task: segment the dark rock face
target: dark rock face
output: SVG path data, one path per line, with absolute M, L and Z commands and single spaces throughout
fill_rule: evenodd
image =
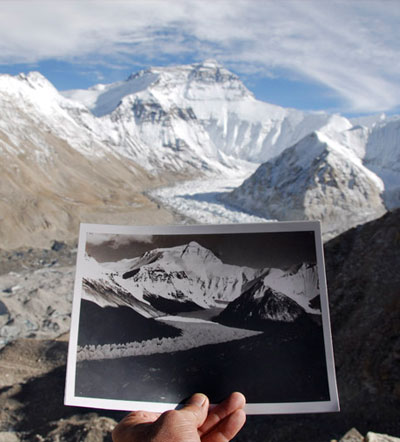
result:
M 134 340 L 145 340 L 160 336 L 169 337 L 173 337 L 180 334 L 176 328 L 163 323 L 158 322 L 151 318 L 146 318 L 141 315 L 131 308 L 126 306 L 119 306 L 118 309 L 113 307 L 101 307 L 94 303 L 86 300 L 81 300 L 80 319 L 81 322 L 79 330 L 78 345 L 82 346 L 91 345 L 121 343 L 130 342 Z M 97 326 L 101 323 L 101 327 Z
M 250 328 L 254 328 L 258 330 L 264 330 L 271 322 L 281 322 L 290 323 L 294 321 L 305 314 L 304 309 L 291 299 L 285 295 L 265 286 L 261 277 L 259 278 L 238 298 L 229 304 L 226 308 L 216 319 L 219 322 L 238 327 Z
M 343 411 L 353 410 L 375 419 L 390 422 L 391 415 L 398 424 L 393 434 L 400 434 L 400 425 L 398 417 L 400 406 L 400 210 L 396 210 L 375 221 L 351 230 L 326 244 L 327 277 L 331 308 L 331 315 L 337 371 Z

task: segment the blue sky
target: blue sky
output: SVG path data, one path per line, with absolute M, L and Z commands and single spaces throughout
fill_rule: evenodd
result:
M 396 0 L 330 0 L 212 0 L 151 0 L 77 1 L 1 0 L 0 5 L 0 72 L 13 74 L 34 70 L 40 71 L 60 90 L 75 88 L 85 88 L 98 83 L 108 83 L 124 79 L 131 73 L 150 66 L 170 65 L 197 62 L 213 57 L 238 75 L 258 99 L 288 107 L 310 110 L 325 110 L 351 115 L 379 113 L 400 113 L 400 2 Z

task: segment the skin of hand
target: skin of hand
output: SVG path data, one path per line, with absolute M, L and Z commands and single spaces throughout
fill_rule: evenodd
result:
M 152 412 L 138 411 L 131 412 L 115 427 L 112 436 L 114 442 L 228 442 L 236 435 L 245 423 L 246 417 L 244 410 L 245 398 L 241 393 L 233 393 L 221 403 L 209 410 L 209 400 L 204 394 L 196 393 L 189 400 L 184 407 L 178 410 L 171 410 L 161 414 Z

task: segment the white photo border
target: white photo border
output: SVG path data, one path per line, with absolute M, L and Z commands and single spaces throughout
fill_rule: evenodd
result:
M 162 412 L 179 407 L 177 403 L 170 403 L 118 400 L 75 396 L 76 361 L 80 308 L 83 268 L 87 237 L 88 233 L 132 235 L 183 235 L 254 233 L 281 233 L 309 231 L 314 233 L 321 303 L 322 323 L 330 401 L 319 401 L 284 403 L 247 403 L 245 409 L 246 413 L 251 415 L 274 414 L 290 414 L 336 412 L 340 410 L 335 370 L 329 310 L 328 296 L 320 221 L 286 221 L 265 223 L 243 224 L 191 225 L 141 226 L 128 226 L 81 223 L 80 228 L 72 310 L 70 335 L 68 353 L 64 405 L 124 411 L 140 410 L 158 412 Z

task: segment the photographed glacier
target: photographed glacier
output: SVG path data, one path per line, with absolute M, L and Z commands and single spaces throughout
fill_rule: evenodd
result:
M 133 397 L 162 402 L 171 402 L 201 384 L 209 397 L 222 395 L 234 386 L 220 381 L 222 374 L 229 373 L 228 379 L 256 403 L 276 402 L 283 395 L 284 401 L 329 400 L 329 395 L 318 270 L 313 253 L 299 254 L 296 246 L 292 254 L 279 237 L 273 236 L 278 243 L 258 239 L 228 237 L 223 244 L 208 236 L 184 238 L 179 235 L 172 238 L 136 235 L 116 242 L 108 237 L 94 235 L 86 246 L 86 254 L 82 255 L 78 281 L 80 293 L 75 379 L 75 395 L 79 397 L 128 399 Z M 258 249 L 260 242 L 265 249 L 279 243 L 281 250 L 266 262 Z M 109 376 L 101 377 L 100 373 L 114 373 L 111 383 Z M 253 254 L 247 247 L 249 241 L 256 249 Z M 259 378 L 269 378 L 270 382 L 259 382 Z M 282 260 L 282 249 L 287 256 Z

